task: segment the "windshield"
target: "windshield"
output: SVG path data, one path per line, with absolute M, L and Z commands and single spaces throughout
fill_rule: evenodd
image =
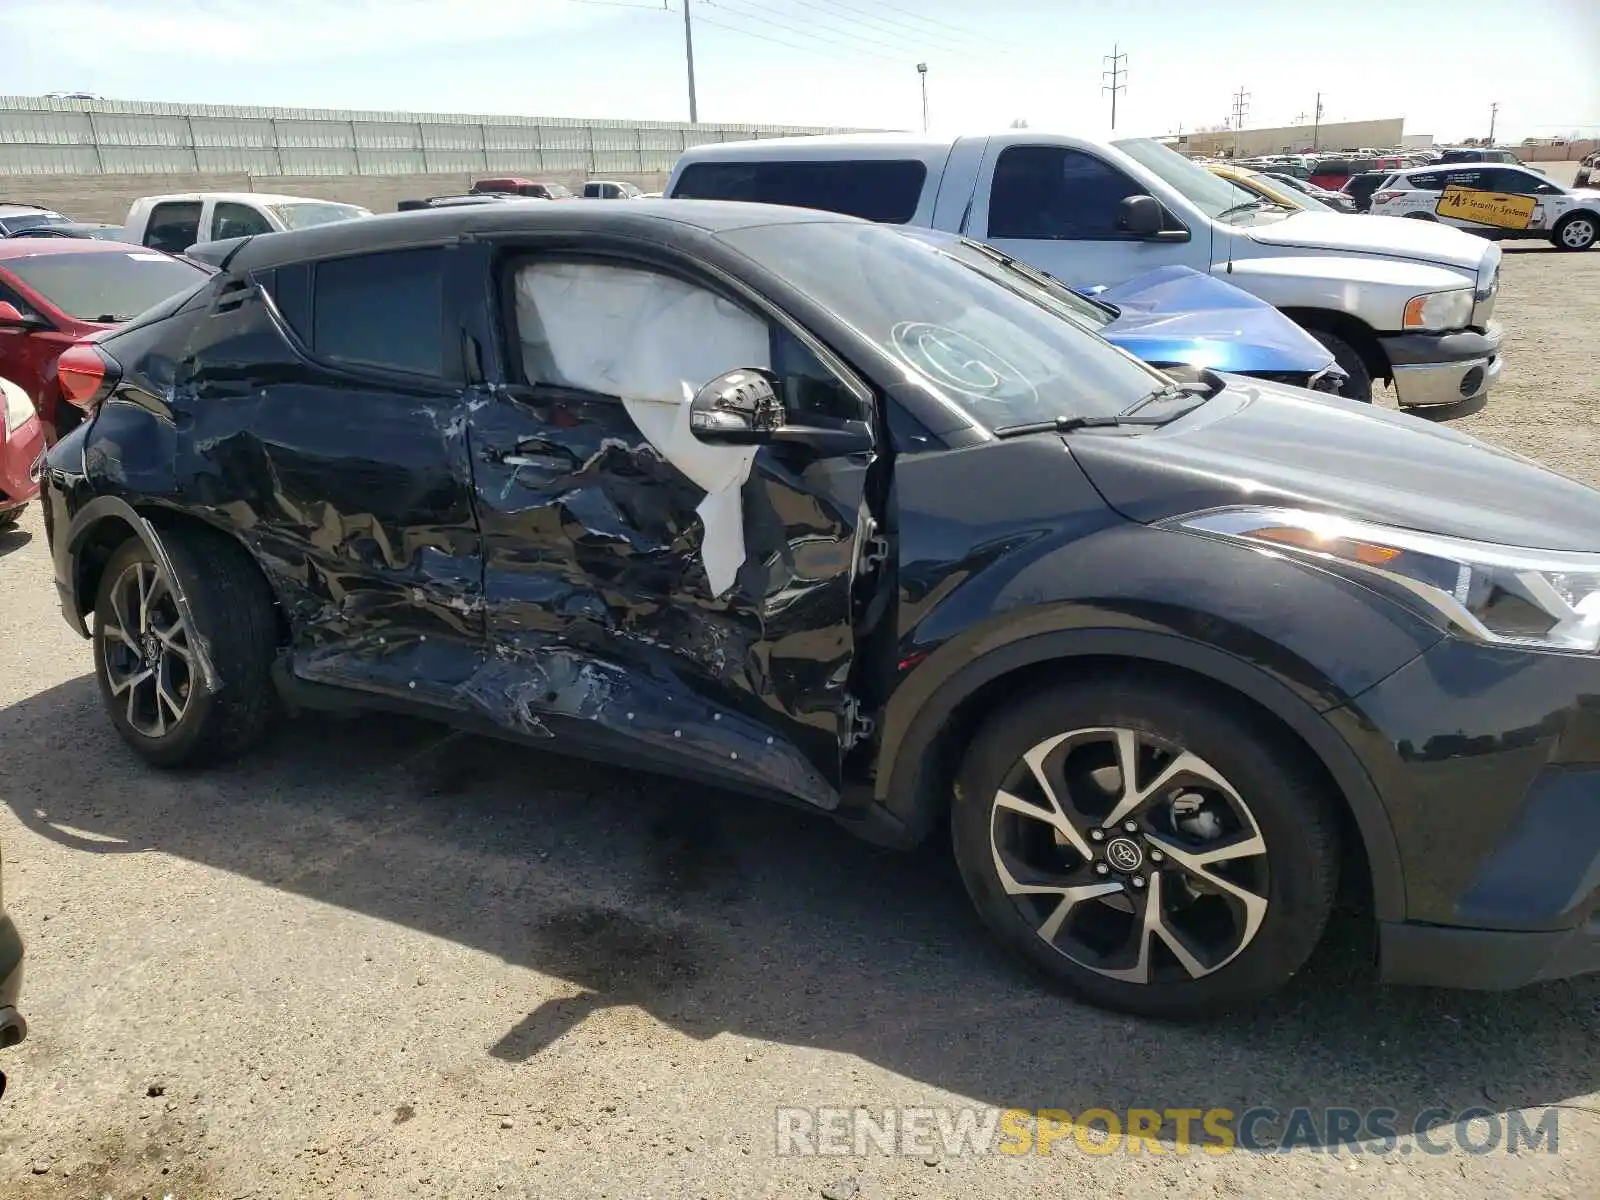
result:
M 46 212 L 17 215 L 10 215 L 0 219 L 7 228 L 13 232 L 50 225 L 62 225 L 71 223 L 69 218 L 55 213 Z
M 367 209 L 352 205 L 328 202 L 301 202 L 272 205 L 271 210 L 282 222 L 287 230 L 297 230 L 371 215 Z
M 112 251 L 42 254 L 6 261 L 9 272 L 60 310 L 77 320 L 106 324 L 121 323 L 181 291 L 188 290 L 210 277 L 203 269 L 155 251 L 134 251 L 124 253 Z
M 1097 333 L 1116 318 L 1116 311 L 1108 306 L 1093 302 L 1050 276 L 985 244 L 970 239 L 938 236 L 924 239 L 914 232 L 907 235 L 926 241 L 936 249 L 987 278 L 1017 292 L 1025 298 L 1065 315 Z
M 1155 174 L 1214 219 L 1244 215 L 1258 207 L 1259 196 L 1215 175 L 1192 161 L 1151 139 L 1127 139 L 1113 143 L 1114 147 Z
M 1067 416 L 1111 416 L 1171 381 L 1085 329 L 1083 325 L 1023 293 L 1020 284 L 1009 285 L 931 245 L 881 225 L 817 221 L 749 227 L 720 234 L 722 241 L 779 275 L 989 429 Z

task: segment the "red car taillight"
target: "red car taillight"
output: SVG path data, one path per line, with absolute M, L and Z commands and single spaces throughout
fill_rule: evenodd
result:
M 1405 192 L 1398 190 L 1381 190 L 1374 193 L 1372 199 L 1373 203 L 1377 204 L 1386 203 L 1391 200 L 1401 197 Z
M 120 365 L 93 342 L 79 342 L 65 350 L 57 360 L 56 368 L 58 383 L 62 396 L 70 403 L 86 411 L 92 411 L 106 396 L 120 378 Z

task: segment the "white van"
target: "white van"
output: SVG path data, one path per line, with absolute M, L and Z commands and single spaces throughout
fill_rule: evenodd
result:
M 1104 140 L 1010 129 L 1000 134 L 954 138 L 870 135 L 782 138 L 696 146 L 677 160 L 666 194 L 671 197 L 741 200 L 826 209 L 878 221 L 937 228 L 981 240 L 1076 287 L 1112 285 L 1170 263 L 1213 273 L 1277 306 L 1326 345 L 1350 378 L 1346 394 L 1370 398 L 1373 380 L 1391 381 L 1401 406 L 1448 404 L 1484 395 L 1501 370 L 1501 331 L 1491 323 L 1502 255 L 1496 244 L 1456 229 L 1418 221 L 1285 210 L 1226 181 L 1151 139 Z

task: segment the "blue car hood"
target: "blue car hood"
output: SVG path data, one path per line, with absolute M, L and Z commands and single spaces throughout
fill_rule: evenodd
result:
M 1187 267 L 1173 265 L 1150 271 L 1119 285 L 1092 293 L 1096 300 L 1116 306 L 1121 315 L 1100 331 L 1103 337 L 1145 361 L 1155 363 L 1183 363 L 1233 373 L 1317 373 L 1333 365 L 1333 357 L 1320 343 L 1271 305 L 1234 286 Z

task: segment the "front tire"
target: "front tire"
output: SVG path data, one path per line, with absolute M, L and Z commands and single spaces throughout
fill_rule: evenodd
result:
M 171 768 L 204 764 L 241 754 L 266 736 L 278 709 L 269 670 L 276 643 L 275 615 L 270 591 L 250 557 L 234 541 L 208 531 L 165 531 L 161 541 L 187 602 L 187 612 L 177 603 L 173 583 L 140 538 L 132 536 L 114 552 L 101 577 L 93 619 L 94 662 L 101 696 L 118 734 L 140 755 L 154 765 Z M 222 685 L 213 693 L 204 686 L 200 656 L 204 648 Z
M 1564 251 L 1585 251 L 1592 247 L 1600 234 L 1600 219 L 1587 213 L 1573 213 L 1562 219 L 1553 229 L 1551 240 L 1557 249 Z
M 1001 942 L 1071 992 L 1097 1005 L 1145 1016 L 1185 1019 L 1245 1005 L 1280 989 L 1308 958 L 1321 937 L 1337 891 L 1338 829 L 1327 789 L 1263 719 L 1204 688 L 1131 673 L 1104 681 L 1071 684 L 1024 699 L 992 717 L 973 740 L 959 773 L 951 820 L 955 854 L 965 885 L 985 923 Z
M 1373 402 L 1373 379 L 1370 371 L 1359 353 L 1347 342 L 1335 335 L 1322 330 L 1312 328 L 1305 330 L 1331 353 L 1338 367 L 1345 372 L 1347 378 L 1339 394 L 1351 399 L 1367 403 Z

